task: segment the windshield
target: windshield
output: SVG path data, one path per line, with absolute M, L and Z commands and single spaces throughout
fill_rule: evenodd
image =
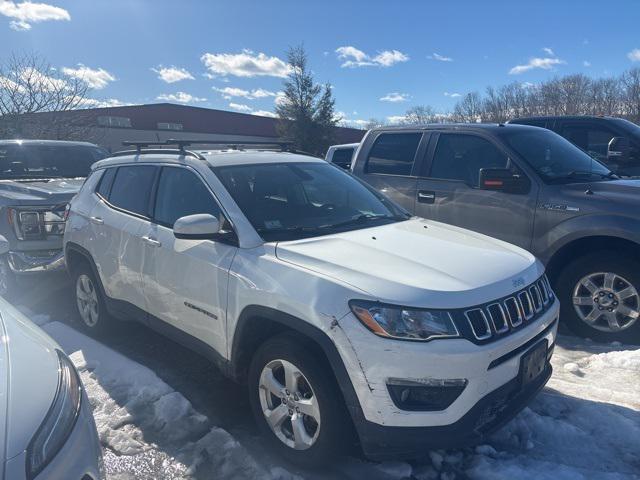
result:
M 409 215 L 397 207 L 391 202 L 345 172 L 334 166 L 324 163 L 284 163 L 270 164 L 238 165 L 212 168 L 255 229 L 265 241 L 291 240 L 368 227 L 407 219 Z
M 611 171 L 602 164 L 562 137 L 548 130 L 531 128 L 531 130 L 521 130 L 505 131 L 502 136 L 506 143 L 522 157 L 542 178 L 546 183 L 565 183 L 582 181 L 607 180 L 615 177 Z
M 85 177 L 89 174 L 91 165 L 97 161 L 107 156 L 107 152 L 99 147 L 79 145 L 47 145 L 11 144 L 9 145 L 0 145 L 0 180 L 13 179 L 31 179 L 68 178 Z

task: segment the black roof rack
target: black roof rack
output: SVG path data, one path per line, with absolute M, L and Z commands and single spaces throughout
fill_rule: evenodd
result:
M 136 150 L 127 150 L 116 152 L 111 156 L 121 156 L 144 153 L 149 154 L 157 153 L 162 154 L 171 154 L 192 156 L 201 159 L 205 159 L 202 155 L 196 152 L 190 150 L 186 150 L 185 147 L 193 145 L 206 145 L 225 146 L 235 150 L 243 149 L 247 147 L 253 148 L 268 147 L 278 147 L 280 151 L 294 152 L 292 141 L 247 141 L 237 142 L 216 140 L 194 139 L 169 139 L 165 141 L 123 141 L 123 146 L 133 146 Z M 176 146 L 179 148 L 152 148 L 155 147 L 164 147 L 166 146 Z

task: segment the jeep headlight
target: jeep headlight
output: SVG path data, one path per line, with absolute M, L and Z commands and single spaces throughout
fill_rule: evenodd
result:
M 384 337 L 407 340 L 425 341 L 435 338 L 443 338 L 460 337 L 459 332 L 449 312 L 445 310 L 418 309 L 384 304 L 368 301 L 353 300 L 349 304 L 353 313 L 367 328 L 377 335 Z
M 53 402 L 50 407 L 45 418 L 31 441 L 27 450 L 27 462 L 26 469 L 28 478 L 32 479 L 44 469 L 60 450 L 67 440 L 74 427 L 79 414 L 82 395 L 82 385 L 74 366 L 65 354 L 57 350 L 59 363 L 58 376 L 58 387 Z

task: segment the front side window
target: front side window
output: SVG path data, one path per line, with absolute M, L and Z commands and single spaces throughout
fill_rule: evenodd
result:
M 71 178 L 80 178 L 89 176 L 92 164 L 108 155 L 106 151 L 98 147 L 79 145 L 55 145 L 11 144 L 9 145 L 0 145 L 0 179 L 22 179 Z
M 541 176 L 546 183 L 567 183 L 585 181 L 607 180 L 615 177 L 609 169 L 564 138 L 553 132 L 546 130 L 510 130 L 506 127 L 501 136 L 508 145 Z
M 183 168 L 171 167 L 164 167 L 161 173 L 158 186 L 154 212 L 154 217 L 157 222 L 171 228 L 176 220 L 184 216 L 196 214 L 210 214 L 221 220 L 221 211 L 211 194 L 202 181 L 192 172 Z
M 148 208 L 150 195 L 152 188 L 157 167 L 140 165 L 138 166 L 128 166 L 118 167 L 109 196 L 109 202 L 114 206 L 139 215 L 148 216 Z
M 297 163 L 238 165 L 212 168 L 254 228 L 265 241 L 292 240 L 369 227 L 407 219 L 407 215 L 391 202 L 344 171 L 324 163 Z
M 421 137 L 421 133 L 392 133 L 388 134 L 381 134 L 376 140 L 369 154 L 367 161 L 367 173 L 371 173 L 393 175 L 411 175 L 417 150 Z
M 458 134 L 441 134 L 438 140 L 429 177 L 434 178 L 461 181 L 472 187 L 479 187 L 480 170 L 484 168 L 507 168 L 509 162 L 507 156 L 488 140 L 474 135 Z

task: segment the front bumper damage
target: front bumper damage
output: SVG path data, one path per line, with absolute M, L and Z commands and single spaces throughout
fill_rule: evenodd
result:
M 52 272 L 61 271 L 65 269 L 65 260 L 63 250 L 54 250 L 15 251 L 10 251 L 7 256 L 7 262 L 11 271 L 16 274 L 26 274 Z

